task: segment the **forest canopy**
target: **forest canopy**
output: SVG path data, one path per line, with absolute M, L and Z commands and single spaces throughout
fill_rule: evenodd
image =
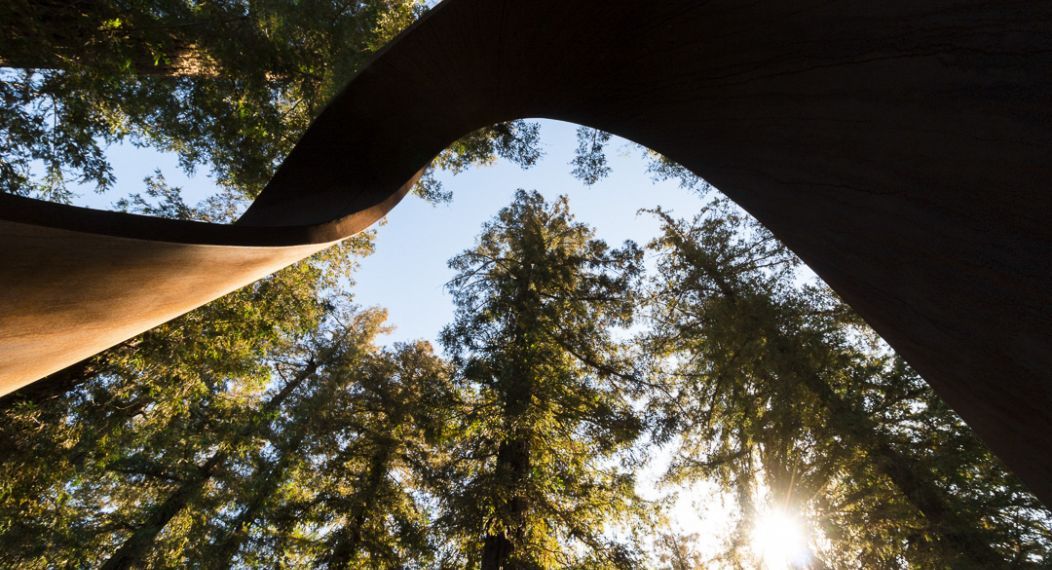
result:
M 346 259 L 368 253 L 367 238 L 314 257 L 38 383 L 47 389 L 16 393 L 2 400 L 4 457 L 0 467 L 0 561 L 16 567 L 145 567 L 514 568 L 777 568 L 784 561 L 806 568 L 1041 568 L 1051 561 L 1049 515 L 926 384 L 823 285 L 797 279 L 798 260 L 763 229 L 721 198 L 688 220 L 655 209 L 662 233 L 644 248 L 631 242 L 612 248 L 574 218 L 568 200 L 522 191 L 483 228 L 475 245 L 449 261 L 457 276 L 447 285 L 457 308 L 438 349 L 425 340 L 384 347 L 376 338 L 387 326 L 383 310 L 358 307 L 333 279 L 354 267 Z M 704 540 L 675 525 L 667 504 L 640 495 L 639 475 L 654 454 L 669 456 L 663 484 L 687 491 L 700 482 L 714 484 L 732 508 L 725 542 L 703 558 Z M 644 255 L 656 256 L 657 271 L 645 271 Z
M 386 310 L 356 304 L 354 272 L 376 245 L 368 231 L 0 399 L 0 566 L 16 568 L 429 568 L 539 569 L 861 568 L 1046 568 L 1052 566 L 1052 515 L 995 457 L 923 379 L 766 229 L 678 164 L 645 149 L 650 174 L 707 197 L 704 209 L 684 218 L 658 207 L 644 214 L 660 227 L 651 242 L 608 244 L 576 217 L 568 197 L 522 189 L 481 228 L 475 241 L 449 261 L 454 314 L 436 339 L 385 344 Z M 217 184 L 216 194 L 194 206 L 157 176 L 138 194 L 116 197 L 122 210 L 172 218 L 230 222 L 261 188 L 328 99 L 389 40 L 428 9 L 418 0 L 115 1 L 11 0 L 0 7 L 0 192 L 68 202 L 80 188 L 109 190 L 115 181 L 107 149 L 116 144 L 140 145 L 176 155 L 185 170 L 206 169 Z M 453 173 L 503 160 L 528 169 L 543 155 L 538 123 L 514 120 L 471 133 L 435 159 L 431 169 Z M 702 536 L 678 523 L 670 497 L 696 492 L 706 486 L 729 513 L 720 536 Z M 567 170 L 590 186 L 610 175 L 609 134 L 582 126 Z M 441 201 L 455 191 L 429 175 L 417 189 L 422 198 Z M 642 492 L 657 457 L 665 499 Z

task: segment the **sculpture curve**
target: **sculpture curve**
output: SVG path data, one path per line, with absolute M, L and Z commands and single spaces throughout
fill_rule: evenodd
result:
M 1051 177 L 1052 1 L 1007 3 L 964 0 L 701 2 L 694 0 L 531 0 L 445 0 L 385 48 L 325 109 L 242 218 L 228 227 L 53 205 L 11 196 L 0 196 L 0 393 L 12 390 L 229 292 L 370 225 L 398 202 L 433 157 L 463 134 L 499 122 L 528 116 L 559 119 L 597 127 L 656 149 L 710 181 L 769 227 L 900 352 L 1046 504 L 1052 504 L 1052 340 L 1052 200 L 1046 186 Z

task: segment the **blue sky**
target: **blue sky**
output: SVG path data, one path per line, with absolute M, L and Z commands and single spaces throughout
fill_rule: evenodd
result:
M 599 237 L 612 245 L 631 239 L 643 244 L 656 234 L 658 225 L 648 214 L 636 215 L 639 209 L 661 205 L 682 215 L 696 212 L 703 201 L 695 194 L 680 188 L 676 182 L 653 183 L 649 178 L 640 148 L 618 139 L 612 141 L 607 153 L 613 170 L 611 176 L 589 188 L 571 176 L 569 163 L 576 147 L 575 125 L 543 120 L 542 135 L 545 155 L 537 165 L 526 171 L 504 160 L 492 166 L 472 169 L 456 176 L 444 175 L 440 177 L 446 188 L 453 191 L 453 203 L 435 206 L 414 198 L 407 199 L 389 214 L 386 224 L 377 229 L 376 254 L 363 261 L 356 288 L 357 302 L 366 305 L 380 305 L 389 309 L 391 322 L 398 327 L 390 340 L 422 338 L 433 339 L 452 316 L 452 305 L 443 285 L 453 276 L 446 264 L 449 259 L 472 245 L 483 224 L 511 201 L 516 189 L 538 190 L 549 200 L 563 193 L 569 196 L 571 208 L 577 218 L 595 228 Z
M 384 224 L 377 227 L 376 252 L 364 260 L 356 276 L 355 297 L 359 305 L 387 307 L 395 331 L 384 340 L 391 342 L 421 338 L 435 340 L 442 327 L 452 319 L 453 309 L 444 285 L 452 276 L 446 261 L 473 244 L 483 224 L 509 203 L 517 189 L 537 190 L 550 199 L 565 193 L 577 218 L 595 228 L 599 237 L 612 245 L 631 239 L 643 245 L 658 231 L 654 218 L 636 211 L 660 205 L 683 217 L 697 212 L 704 200 L 672 181 L 654 183 L 648 174 L 640 147 L 614 137 L 606 150 L 612 174 L 590 188 L 571 176 L 569 163 L 576 147 L 576 125 L 543 119 L 541 142 L 545 156 L 532 169 L 524 170 L 507 161 L 472 169 L 455 176 L 443 173 L 438 177 L 454 195 L 451 204 L 433 205 L 411 196 L 390 212 Z M 192 203 L 216 191 L 215 185 L 203 171 L 189 177 L 182 173 L 173 156 L 125 145 L 109 149 L 117 180 L 116 188 L 100 196 L 87 191 L 75 202 L 94 208 L 110 208 L 119 197 L 144 190 L 143 179 L 159 168 L 171 185 L 183 188 L 187 201 Z

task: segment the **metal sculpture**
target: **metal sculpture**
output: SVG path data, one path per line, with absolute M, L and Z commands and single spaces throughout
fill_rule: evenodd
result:
M 1052 199 L 1046 187 L 1052 176 L 1052 1 L 992 2 L 957 0 L 702 2 L 695 0 L 445 0 L 389 45 L 329 104 L 242 219 L 230 226 L 165 220 L 55 205 L 9 196 L 0 198 L 0 394 L 11 391 L 224 294 L 369 226 L 396 204 L 431 158 L 462 135 L 489 124 L 522 117 L 549 117 L 597 127 L 654 148 L 706 178 L 771 228 L 913 365 L 1047 505 L 1052 503 Z

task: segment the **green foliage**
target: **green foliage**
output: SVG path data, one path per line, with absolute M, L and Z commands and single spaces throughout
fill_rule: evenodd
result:
M 591 229 L 572 220 L 565 197 L 548 206 L 538 193 L 518 192 L 513 203 L 485 226 L 476 246 L 450 261 L 457 274 L 449 284 L 456 306 L 456 319 L 441 336 L 457 367 L 460 398 L 457 434 L 432 473 L 432 488 L 441 505 L 440 526 L 455 544 L 463 563 L 484 568 L 633 567 L 633 545 L 614 541 L 607 532 L 643 507 L 634 493 L 634 478 L 624 456 L 640 434 L 644 423 L 631 407 L 630 397 L 641 379 L 624 345 L 616 341 L 612 330 L 632 323 L 642 253 L 632 242 L 617 250 L 593 238 Z
M 67 181 L 93 185 L 102 192 L 113 184 L 113 173 L 104 151 L 108 144 L 125 141 L 177 154 L 185 171 L 207 166 L 221 185 L 251 198 L 264 186 L 277 166 L 332 95 L 362 67 L 377 50 L 426 10 L 421 0 L 371 0 L 355 2 L 332 0 L 284 0 L 201 2 L 179 0 L 116 2 L 11 0 L 0 8 L 0 191 L 66 202 L 72 197 Z M 443 155 L 438 166 L 456 170 L 468 164 L 488 163 L 497 155 L 528 167 L 537 158 L 537 126 L 515 121 L 491 127 L 466 137 Z M 442 196 L 424 186 L 419 193 L 428 199 Z
M 664 414 L 658 438 L 675 443 L 678 451 L 669 475 L 675 481 L 714 477 L 739 502 L 739 529 L 728 546 L 728 562 L 749 560 L 746 537 L 755 512 L 776 506 L 801 514 L 811 522 L 813 556 L 836 568 L 905 567 L 946 568 L 1040 567 L 1052 561 L 1052 541 L 1048 529 L 1049 514 L 983 447 L 979 441 L 912 370 L 886 349 L 849 309 L 824 288 L 796 283 L 797 260 L 766 231 L 719 201 L 690 222 L 676 220 L 660 210 L 654 213 L 663 221 L 663 234 L 650 246 L 661 254 L 655 284 L 654 332 L 649 339 L 649 350 L 671 359 L 665 388 L 653 402 Z
M 474 165 L 489 165 L 494 163 L 498 157 L 509 161 L 525 169 L 534 165 L 544 155 L 540 149 L 540 124 L 522 121 L 514 121 L 495 125 L 478 130 L 462 138 L 441 153 L 432 163 L 414 189 L 415 193 L 425 199 L 436 203 L 449 201 L 452 196 L 434 176 L 435 168 L 457 174 Z
M 215 341 L 229 340 L 232 335 L 195 330 L 193 322 L 176 322 L 152 333 L 162 354 L 153 355 L 149 336 L 120 353 L 106 352 L 108 370 L 43 408 L 22 402 L 5 411 L 4 436 L 11 452 L 2 463 L 0 563 L 28 568 L 99 566 L 107 568 L 180 567 L 190 564 L 315 567 L 328 560 L 330 567 L 404 568 L 426 560 L 435 550 L 428 532 L 427 513 L 402 483 L 407 466 L 420 461 L 419 449 L 443 433 L 443 404 L 450 395 L 447 366 L 424 343 L 379 350 L 373 340 L 383 330 L 384 312 L 328 308 L 321 322 L 303 330 L 293 327 L 251 348 L 263 352 L 241 360 L 228 346 L 208 350 L 185 337 L 171 338 L 176 331 Z M 214 312 L 196 312 L 186 320 L 202 324 L 220 320 Z
M 448 364 L 433 354 L 429 344 L 420 342 L 396 347 L 354 370 L 345 370 L 346 377 L 356 379 L 355 388 L 339 395 L 345 400 L 334 400 L 325 416 L 324 436 L 312 455 L 325 458 L 315 468 L 316 482 L 308 487 L 317 491 L 316 512 L 324 512 L 319 521 L 339 525 L 326 539 L 321 560 L 330 568 L 356 567 L 385 568 L 422 567 L 434 559 L 437 548 L 429 527 L 429 513 L 414 495 L 416 474 L 430 460 L 429 447 L 445 436 L 448 410 L 454 396 Z

